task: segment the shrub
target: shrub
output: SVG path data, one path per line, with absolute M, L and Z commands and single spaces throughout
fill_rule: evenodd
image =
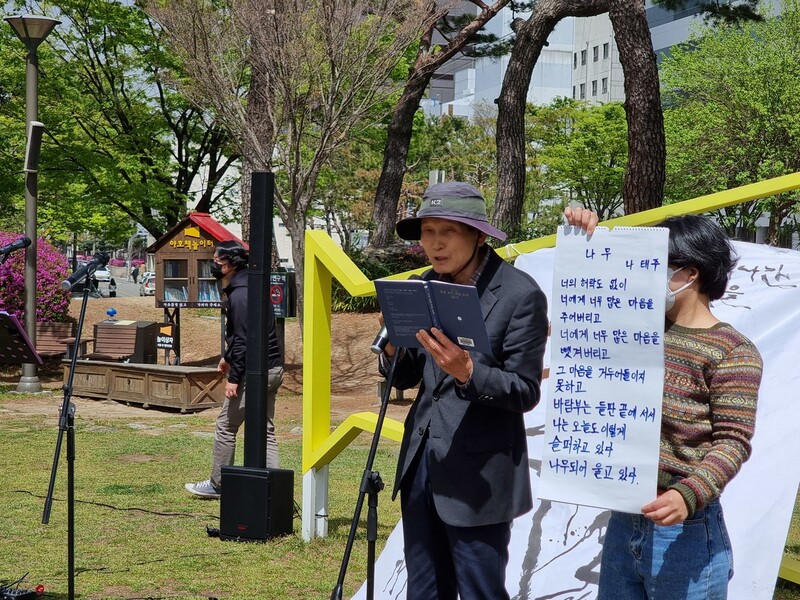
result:
M 365 251 L 353 250 L 348 255 L 369 280 L 374 280 L 429 265 L 423 250 L 418 244 L 412 246 L 401 244 L 383 249 Z M 353 297 L 334 279 L 332 294 L 332 310 L 342 312 L 371 312 L 380 310 L 375 296 L 365 297 Z
M 118 258 L 111 258 L 108 263 L 109 266 L 118 267 L 127 267 L 127 260 Z M 131 268 L 137 266 L 141 266 L 145 262 L 141 259 L 131 259 Z
M 37 321 L 67 321 L 71 294 L 61 288 L 61 282 L 67 278 L 69 271 L 67 259 L 46 240 L 39 238 L 37 242 L 37 260 L 36 317 Z M 25 252 L 19 251 L 10 255 L 4 264 L 0 265 L 0 308 L 13 315 L 22 321 L 25 317 L 25 291 L 24 286 Z M 5 245 L 19 239 L 20 235 L 0 231 L 0 245 Z

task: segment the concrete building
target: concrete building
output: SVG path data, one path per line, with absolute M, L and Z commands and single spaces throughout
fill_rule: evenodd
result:
M 571 98 L 579 100 L 584 100 L 594 104 L 607 102 L 624 100 L 624 77 L 610 19 L 607 14 L 594 17 L 574 18 L 574 46 L 572 54 L 572 75 Z
M 534 69 L 527 101 L 538 104 L 547 104 L 557 97 L 565 96 L 597 103 L 624 100 L 624 78 L 609 16 L 605 14 L 594 17 L 562 19 L 554 29 Z M 493 105 L 500 92 L 509 57 L 472 59 L 461 55 L 444 65 L 432 80 L 428 97 L 423 100 L 422 107 L 428 114 L 438 116 L 445 114 L 472 117 L 478 104 Z M 692 0 L 681 11 L 670 11 L 646 1 L 646 11 L 654 48 L 659 58 L 668 55 L 672 46 L 688 38 L 691 25 L 702 20 L 698 1 Z M 510 25 L 515 18 L 527 18 L 530 13 L 514 13 L 511 8 L 505 8 L 484 27 L 486 32 L 493 33 L 500 39 L 507 39 L 513 35 Z

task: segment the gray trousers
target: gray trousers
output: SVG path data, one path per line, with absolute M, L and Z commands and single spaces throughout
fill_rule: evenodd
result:
M 245 385 L 243 380 L 239 385 L 237 397 L 226 399 L 216 421 L 216 427 L 215 438 L 212 451 L 212 464 L 210 481 L 215 488 L 221 489 L 221 466 L 233 465 L 236 446 L 236 436 L 245 419 Z M 275 405 L 277 392 L 283 380 L 284 371 L 281 366 L 268 370 L 268 387 L 266 396 L 267 408 L 267 468 L 280 468 L 279 456 L 274 424 Z

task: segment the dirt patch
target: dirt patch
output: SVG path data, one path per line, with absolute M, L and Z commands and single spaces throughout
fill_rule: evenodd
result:
M 338 422 L 354 412 L 379 410 L 378 385 L 381 378 L 378 374 L 375 356 L 369 349 L 378 328 L 377 315 L 371 314 L 339 313 L 332 315 L 331 384 L 331 412 L 333 421 Z M 219 360 L 221 344 L 220 318 L 211 310 L 182 309 L 180 316 L 181 334 L 181 364 L 215 366 Z M 297 420 L 302 419 L 302 368 L 303 348 L 298 319 L 285 322 L 285 380 L 279 393 L 278 406 L 279 418 Z M 152 297 L 91 298 L 87 304 L 82 337 L 92 337 L 94 324 L 108 318 L 106 311 L 113 306 L 117 319 L 164 322 L 164 310 L 156 307 Z M 63 379 L 60 363 L 51 363 L 40 370 L 39 375 L 46 392 L 23 403 L 13 403 L 13 411 L 57 416 L 61 404 Z M 77 413 L 83 417 L 162 417 L 170 411 L 139 408 L 112 401 L 75 399 Z M 403 401 L 391 400 L 386 415 L 396 419 L 403 419 L 410 403 L 407 396 Z M 6 369 L 0 375 L 0 381 L 10 386 L 19 380 L 18 369 Z M 73 299 L 70 309 L 77 321 L 82 301 Z M 202 411 L 207 414 L 215 411 Z

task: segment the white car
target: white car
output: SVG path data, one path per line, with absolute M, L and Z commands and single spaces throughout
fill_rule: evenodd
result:
M 109 282 L 111 278 L 110 272 L 107 266 L 102 266 L 95 269 L 94 275 L 98 282 Z
M 140 280 L 139 289 L 139 295 L 144 296 L 155 295 L 155 290 L 156 278 L 155 273 L 151 272 L 145 272 Z

